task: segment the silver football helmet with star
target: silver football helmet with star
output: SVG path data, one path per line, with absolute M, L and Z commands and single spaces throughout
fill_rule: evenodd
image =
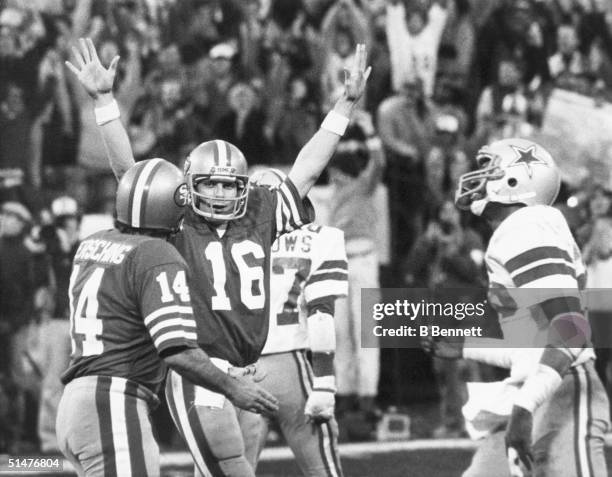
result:
M 529 140 L 518 138 L 512 138 L 497 141 L 480 149 L 476 158 L 478 170 L 464 174 L 460 177 L 454 201 L 458 207 L 480 216 L 488 203 L 536 205 L 551 205 L 557 197 L 560 186 L 560 172 L 549 152 L 539 145 Z

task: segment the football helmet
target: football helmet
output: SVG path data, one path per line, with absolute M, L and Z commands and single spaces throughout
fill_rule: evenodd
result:
M 184 207 L 187 195 L 183 176 L 179 168 L 169 162 L 158 158 L 138 162 L 124 174 L 119 183 L 116 198 L 116 221 L 132 228 L 172 232 L 178 229 L 180 220 L 184 213 Z
M 480 149 L 476 158 L 478 170 L 464 174 L 460 177 L 455 196 L 455 203 L 460 209 L 469 210 L 476 215 L 481 215 L 489 202 L 505 204 L 544 205 L 551 205 L 556 198 L 560 187 L 560 173 L 551 155 L 541 146 L 529 140 L 517 138 L 498 140 Z
M 245 157 L 237 147 L 223 140 L 212 140 L 201 144 L 191 151 L 185 163 L 184 172 L 188 190 L 190 203 L 194 212 L 202 217 L 219 221 L 226 221 L 240 218 L 245 215 L 248 200 L 249 184 L 248 167 Z M 236 183 L 237 189 L 235 197 L 227 198 L 204 194 L 197 191 L 197 186 L 201 181 L 224 182 Z

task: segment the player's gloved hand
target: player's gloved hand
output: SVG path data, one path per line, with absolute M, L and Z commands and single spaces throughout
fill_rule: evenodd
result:
M 425 352 L 435 357 L 446 359 L 460 359 L 463 355 L 463 347 L 464 341 L 455 339 L 451 340 L 446 337 L 439 337 L 423 336 L 421 339 L 421 345 Z
M 509 466 L 513 476 L 521 476 L 525 474 L 521 468 L 521 464 L 527 471 L 531 471 L 533 467 L 533 457 L 531 451 L 531 438 L 533 419 L 532 413 L 520 406 L 514 405 L 512 411 L 505 438 Z
M 334 416 L 335 400 L 335 381 L 333 376 L 325 376 L 323 377 L 315 377 L 313 381 L 313 389 L 306 402 L 304 412 L 308 419 L 317 424 L 329 421 Z
M 251 376 L 234 376 L 230 378 L 231 388 L 227 396 L 230 401 L 236 406 L 242 409 L 256 413 L 270 415 L 278 411 L 278 399 L 262 387 L 254 382 Z

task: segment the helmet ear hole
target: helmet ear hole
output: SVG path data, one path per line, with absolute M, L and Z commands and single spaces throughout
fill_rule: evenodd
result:
M 516 187 L 516 186 L 518 182 L 516 178 L 509 178 L 507 182 L 510 187 Z

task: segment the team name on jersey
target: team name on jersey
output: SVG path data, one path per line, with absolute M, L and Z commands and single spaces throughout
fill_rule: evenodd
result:
M 284 252 L 293 252 L 310 253 L 312 245 L 313 234 L 317 234 L 321 229 L 322 227 L 310 224 L 301 230 L 307 230 L 312 233 L 299 236 L 295 234 L 286 234 L 279 237 L 274 243 L 271 249 L 273 253 Z
M 134 246 L 97 239 L 84 240 L 79 247 L 75 256 L 75 260 L 89 260 L 105 264 L 120 264 L 125 258 L 127 254 Z

